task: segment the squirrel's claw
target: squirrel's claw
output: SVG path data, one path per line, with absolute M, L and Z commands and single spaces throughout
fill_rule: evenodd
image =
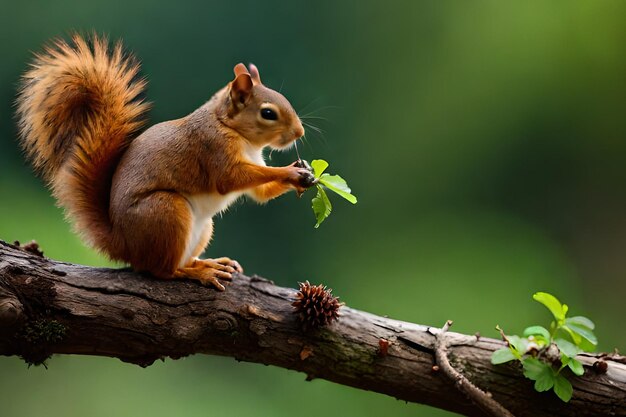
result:
M 233 269 L 231 272 L 243 273 L 243 269 L 239 263 L 237 261 L 227 257 L 223 257 L 219 258 L 216 258 L 212 260 L 220 265 L 224 265 L 229 267 Z
M 234 273 L 242 273 L 243 269 L 238 262 L 227 257 L 212 259 L 194 259 L 192 263 L 187 267 L 178 269 L 173 276 L 179 278 L 187 278 L 199 281 L 202 285 L 215 287 L 218 291 L 224 291 L 225 287 L 219 280 L 231 281 Z
M 199 279 L 202 285 L 207 286 L 211 286 L 215 287 L 218 291 L 225 291 L 225 286 L 219 282 L 218 278 L 217 278 L 213 276 L 205 279 Z

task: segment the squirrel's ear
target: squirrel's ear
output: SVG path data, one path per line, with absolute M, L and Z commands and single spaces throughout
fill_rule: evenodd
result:
M 250 96 L 253 84 L 250 74 L 248 74 L 247 72 L 238 74 L 236 78 L 231 82 L 230 91 L 230 96 L 232 101 L 234 105 L 238 108 L 242 107 L 247 101 Z M 237 67 L 234 68 L 237 70 Z
M 242 74 L 249 74 L 249 72 L 248 70 L 243 63 L 238 63 L 234 68 L 233 70 L 236 77 L 237 77 Z
M 250 63 L 249 66 L 249 71 L 254 85 L 255 84 L 262 84 L 260 77 L 260 75 L 258 69 L 254 64 Z

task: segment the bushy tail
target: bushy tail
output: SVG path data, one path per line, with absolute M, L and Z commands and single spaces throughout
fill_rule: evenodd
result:
M 71 44 L 59 39 L 36 56 L 30 68 L 23 76 L 17 101 L 17 113 L 22 146 L 35 167 L 49 184 L 60 206 L 64 207 L 76 230 L 91 245 L 116 258 L 120 242 L 113 242 L 108 210 L 112 175 L 120 157 L 133 135 L 143 124 L 142 117 L 149 107 L 138 97 L 145 88 L 145 80 L 135 80 L 140 66 L 130 57 L 125 56 L 119 43 L 110 50 L 107 39 L 94 35 L 90 40 L 91 46 L 80 35 L 74 35 Z

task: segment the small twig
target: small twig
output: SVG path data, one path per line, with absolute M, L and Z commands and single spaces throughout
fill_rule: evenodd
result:
M 449 319 L 444 325 L 440 332 L 435 335 L 436 339 L 435 344 L 435 357 L 438 368 L 448 377 L 456 382 L 456 386 L 460 391 L 464 393 L 479 407 L 490 415 L 496 417 L 513 417 L 515 416 L 511 413 L 489 395 L 476 386 L 460 373 L 453 368 L 450 363 L 447 354 L 447 348 L 446 334 L 453 322 Z

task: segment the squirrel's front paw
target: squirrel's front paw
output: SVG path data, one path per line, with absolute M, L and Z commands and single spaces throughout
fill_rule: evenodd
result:
M 307 170 L 303 174 L 302 172 L 299 181 L 300 185 L 306 189 L 310 188 L 318 182 L 313 173 Z
M 309 163 L 305 160 L 300 159 L 296 161 L 291 165 L 298 167 L 299 168 L 304 168 L 311 172 L 313 172 L 313 169 Z
M 316 179 L 312 172 L 305 168 L 300 168 L 293 164 L 288 167 L 289 171 L 287 181 L 294 186 L 297 192 L 298 196 L 304 193 L 310 187 L 317 183 Z
M 306 160 L 298 160 L 291 165 L 294 167 L 299 168 L 298 172 L 299 174 L 298 185 L 303 188 L 306 189 L 310 188 L 318 182 L 314 175 L 312 168 Z

